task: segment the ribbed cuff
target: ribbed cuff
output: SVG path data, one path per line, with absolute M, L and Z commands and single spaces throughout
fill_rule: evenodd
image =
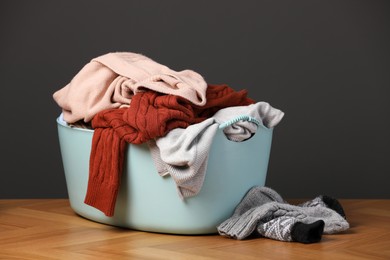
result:
M 100 182 L 97 180 L 89 181 L 86 196 L 84 202 L 86 204 L 96 208 L 103 212 L 107 216 L 113 216 L 114 214 L 115 204 L 119 187 L 115 185 L 108 183 Z

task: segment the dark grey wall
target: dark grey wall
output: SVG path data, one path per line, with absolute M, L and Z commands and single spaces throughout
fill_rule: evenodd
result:
M 246 88 L 255 100 L 268 102 L 286 113 L 284 120 L 275 129 L 267 185 L 276 189 L 286 197 L 293 198 L 313 197 L 319 194 L 328 194 L 340 198 L 390 198 L 390 124 L 389 120 L 390 58 L 390 1 L 331 0 L 265 1 L 261 0 L 223 1 L 198 0 L 194 1 L 146 1 L 13 1 L 0 1 L 0 50 L 1 128 L 0 141 L 1 153 L 0 198 L 21 198 L 66 197 L 67 193 L 57 137 L 55 119 L 61 111 L 52 98 L 52 93 L 61 88 L 92 58 L 113 51 L 128 51 L 141 53 L 176 70 L 192 69 L 202 74 L 209 83 L 226 83 L 237 90 Z

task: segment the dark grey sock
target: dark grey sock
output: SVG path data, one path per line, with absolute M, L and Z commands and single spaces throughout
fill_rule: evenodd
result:
M 253 187 L 245 196 L 235 210 L 232 216 L 223 222 L 217 227 L 219 234 L 237 239 L 244 239 L 253 233 L 261 224 L 265 224 L 274 219 L 281 217 L 287 217 L 292 218 L 299 222 L 310 224 L 322 220 L 325 224 L 323 228 L 324 233 L 331 234 L 343 231 L 349 228 L 349 224 L 340 214 L 328 207 L 324 206 L 296 206 L 285 203 L 278 193 L 268 188 Z M 322 200 L 318 203 L 324 203 Z M 299 227 L 297 230 L 300 231 Z
M 322 199 L 326 205 L 330 208 L 334 210 L 338 213 L 343 217 L 346 218 L 346 215 L 344 210 L 340 202 L 336 199 L 326 195 L 322 195 Z
M 342 206 L 338 200 L 332 197 L 325 195 L 322 195 L 318 196 L 312 200 L 308 201 L 298 205 L 299 206 L 305 207 L 309 207 L 322 206 L 327 207 L 335 211 L 343 217 L 346 218 L 345 212 Z
M 298 222 L 294 224 L 291 230 L 291 235 L 292 241 L 294 241 L 304 243 L 313 243 L 318 242 L 321 240 L 325 224 L 324 220 L 319 220 L 309 224 L 301 223 L 303 222 Z

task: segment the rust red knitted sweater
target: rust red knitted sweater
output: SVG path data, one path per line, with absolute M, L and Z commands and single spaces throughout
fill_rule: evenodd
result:
M 200 122 L 212 116 L 220 109 L 227 107 L 254 104 L 253 100 L 247 97 L 247 90 L 242 90 L 237 92 L 226 85 L 208 85 L 206 95 L 207 103 L 203 106 L 198 106 L 179 96 L 163 94 L 148 90 L 134 95 L 129 108 L 122 108 L 105 110 L 95 115 L 92 121 L 94 131 L 90 156 L 88 185 L 85 203 L 102 211 L 105 215 L 110 216 L 114 215 L 115 203 L 120 184 L 120 180 L 124 161 L 125 150 L 127 143 L 140 144 L 157 137 L 162 137 L 174 128 L 185 128 L 192 124 Z

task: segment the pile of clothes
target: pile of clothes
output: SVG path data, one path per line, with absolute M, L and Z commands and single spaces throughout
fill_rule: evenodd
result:
M 89 177 L 85 203 L 98 209 L 108 216 L 113 216 L 123 166 L 126 147 L 129 143 L 134 144 L 147 143 L 158 172 L 162 176 L 169 175 L 174 179 L 179 196 L 184 199 L 198 194 L 204 181 L 209 149 L 214 135 L 218 129 L 222 127 L 227 139 L 238 142 L 243 141 L 254 135 L 259 124 L 271 128 L 276 126 L 284 116 L 284 112 L 270 106 L 267 102 L 256 102 L 248 96 L 247 90 L 236 91 L 227 85 L 208 84 L 201 75 L 192 70 L 175 71 L 141 54 L 129 52 L 113 52 L 94 58 L 81 69 L 66 86 L 55 92 L 53 98 L 62 110 L 62 118 L 68 125 L 94 129 L 89 166 Z
M 191 70 L 175 71 L 141 54 L 128 52 L 113 52 L 93 59 L 82 68 L 67 85 L 54 93 L 53 98 L 62 109 L 61 120 L 73 127 L 94 129 L 89 164 L 89 177 L 85 203 L 100 210 L 107 216 L 113 216 L 123 168 L 125 151 L 128 144 L 147 144 L 159 175 L 172 177 L 176 185 L 179 197 L 183 199 L 197 195 L 200 191 L 205 177 L 210 146 L 218 129 L 222 129 L 227 139 L 236 142 L 242 142 L 255 135 L 259 125 L 272 128 L 279 124 L 284 115 L 282 111 L 273 107 L 266 102 L 256 102 L 249 97 L 246 90 L 237 91 L 226 85 L 208 84 L 201 75 Z M 217 227 L 219 234 L 236 239 L 244 239 L 255 234 L 272 239 L 310 243 L 319 241 L 323 233 L 334 233 L 346 230 L 349 226 L 342 208 L 338 201 L 328 196 L 321 196 L 300 205 L 291 205 L 284 201 L 278 193 L 270 188 L 256 186 L 249 190 L 231 216 Z

